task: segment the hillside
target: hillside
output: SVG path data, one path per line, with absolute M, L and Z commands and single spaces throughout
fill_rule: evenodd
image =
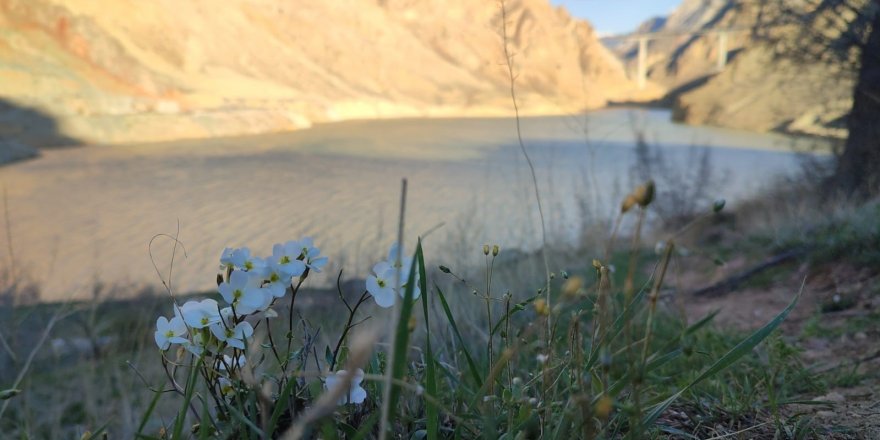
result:
M 0 0 L 0 95 L 13 106 L 0 108 L 0 131 L 35 145 L 143 142 L 292 130 L 320 122 L 348 119 L 417 116 L 508 115 L 511 111 L 501 36 L 501 12 L 497 3 L 462 0 L 397 0 L 304 2 L 295 6 L 282 0 L 232 0 L 219 4 L 211 0 L 174 1 L 26 0 Z M 515 56 L 522 110 L 527 114 L 561 113 L 603 106 L 610 100 L 631 100 L 636 93 L 620 62 L 599 42 L 591 26 L 543 0 L 508 1 L 510 44 Z M 55 123 L 47 131 L 44 121 Z
M 782 13 L 775 4 L 740 0 L 685 0 L 655 32 L 672 34 L 697 31 L 703 34 L 660 39 L 650 42 L 648 79 L 671 89 L 665 101 L 672 104 L 675 118 L 686 123 L 716 125 L 758 131 L 780 131 L 821 136 L 844 137 L 846 132 L 842 122 L 851 105 L 852 75 L 837 64 L 816 62 L 808 59 L 795 60 L 792 56 L 809 44 L 798 40 L 800 33 L 792 25 L 776 26 L 783 21 Z M 717 70 L 719 39 L 714 30 L 731 30 L 727 42 L 729 63 L 722 71 Z M 616 52 L 625 59 L 629 69 L 634 69 L 636 49 L 631 45 L 617 47 Z M 774 41 L 789 40 L 787 47 L 783 49 Z M 828 29 L 816 29 L 822 34 Z

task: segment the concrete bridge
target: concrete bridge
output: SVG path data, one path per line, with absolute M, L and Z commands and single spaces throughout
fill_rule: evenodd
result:
M 728 39 L 731 34 L 746 32 L 751 32 L 752 28 L 732 28 L 728 29 L 712 29 L 688 31 L 678 31 L 668 32 L 664 31 L 614 36 L 602 38 L 602 40 L 621 41 L 638 41 L 637 68 L 637 82 L 640 89 L 644 89 L 647 83 L 647 62 L 649 46 L 648 45 L 650 41 L 662 39 L 678 38 L 684 36 L 693 36 L 710 35 L 717 38 L 717 52 L 716 67 L 718 71 L 723 70 L 727 64 L 729 51 L 728 46 Z

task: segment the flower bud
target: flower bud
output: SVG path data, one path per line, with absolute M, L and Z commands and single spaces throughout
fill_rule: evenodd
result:
M 443 265 L 440 265 L 439 268 L 440 271 L 447 274 L 451 273 L 451 270 L 447 267 Z
M 533 305 L 537 314 L 540 316 L 545 316 L 549 315 L 549 308 L 545 300 L 539 298 L 534 301 Z
M 598 270 L 602 268 L 603 266 L 600 260 L 596 259 L 593 259 L 592 262 L 592 266 L 596 269 Z
M 500 249 L 498 245 L 497 244 L 492 246 L 492 253 L 493 257 L 495 257 L 500 253 Z
M 601 420 L 607 419 L 611 412 L 613 408 L 613 402 L 611 398 L 606 395 L 602 395 L 595 405 L 594 410 L 595 415 Z
M 714 202 L 713 207 L 713 212 L 718 213 L 724 209 L 726 203 L 725 199 L 718 199 Z
M 487 257 L 490 252 L 490 248 L 488 244 L 484 244 L 483 247 L 483 252 Z
M 582 277 L 578 276 L 574 276 L 565 281 L 562 287 L 562 292 L 563 296 L 567 297 L 572 298 L 576 296 L 583 285 L 584 281 Z

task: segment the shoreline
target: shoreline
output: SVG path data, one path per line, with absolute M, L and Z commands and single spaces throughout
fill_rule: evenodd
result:
M 513 115 L 470 114 L 454 115 L 438 115 L 342 119 L 335 121 L 317 122 L 301 129 L 270 131 L 225 136 L 189 137 L 171 140 L 153 141 L 139 141 L 112 143 L 93 143 L 79 142 L 68 145 L 45 147 L 29 147 L 37 153 L 31 156 L 7 158 L 0 156 L 0 167 L 23 163 L 38 159 L 48 152 L 69 150 L 83 147 L 94 148 L 128 150 L 161 150 L 165 148 L 184 145 L 189 146 L 206 143 L 246 143 L 254 141 L 264 141 L 274 138 L 306 135 L 346 125 L 359 126 L 375 124 L 414 123 L 449 123 L 458 121 L 469 122 L 485 121 L 490 122 L 501 122 L 515 119 Z M 676 121 L 673 117 L 673 108 L 664 104 L 662 99 L 646 102 L 611 102 L 604 107 L 586 110 L 575 114 L 557 113 L 537 113 L 521 115 L 520 120 L 525 122 L 568 117 L 587 117 L 591 115 L 624 110 L 668 112 L 668 122 L 674 125 L 696 129 L 720 130 L 739 135 L 777 136 L 788 138 L 799 143 L 805 142 L 826 143 L 825 147 L 793 148 L 758 146 L 722 146 L 726 148 L 751 149 L 761 151 L 785 151 L 821 155 L 831 155 L 833 144 L 843 139 L 785 130 L 759 131 L 705 124 L 697 125 Z M 706 145 L 710 148 L 719 146 Z

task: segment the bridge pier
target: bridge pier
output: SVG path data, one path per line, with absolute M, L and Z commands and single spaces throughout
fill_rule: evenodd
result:
M 647 81 L 647 62 L 648 38 L 642 37 L 639 39 L 637 65 L 637 83 L 639 89 L 645 89 Z
M 718 32 L 718 47 L 717 70 L 720 71 L 724 70 L 728 60 L 728 33 L 724 31 Z

